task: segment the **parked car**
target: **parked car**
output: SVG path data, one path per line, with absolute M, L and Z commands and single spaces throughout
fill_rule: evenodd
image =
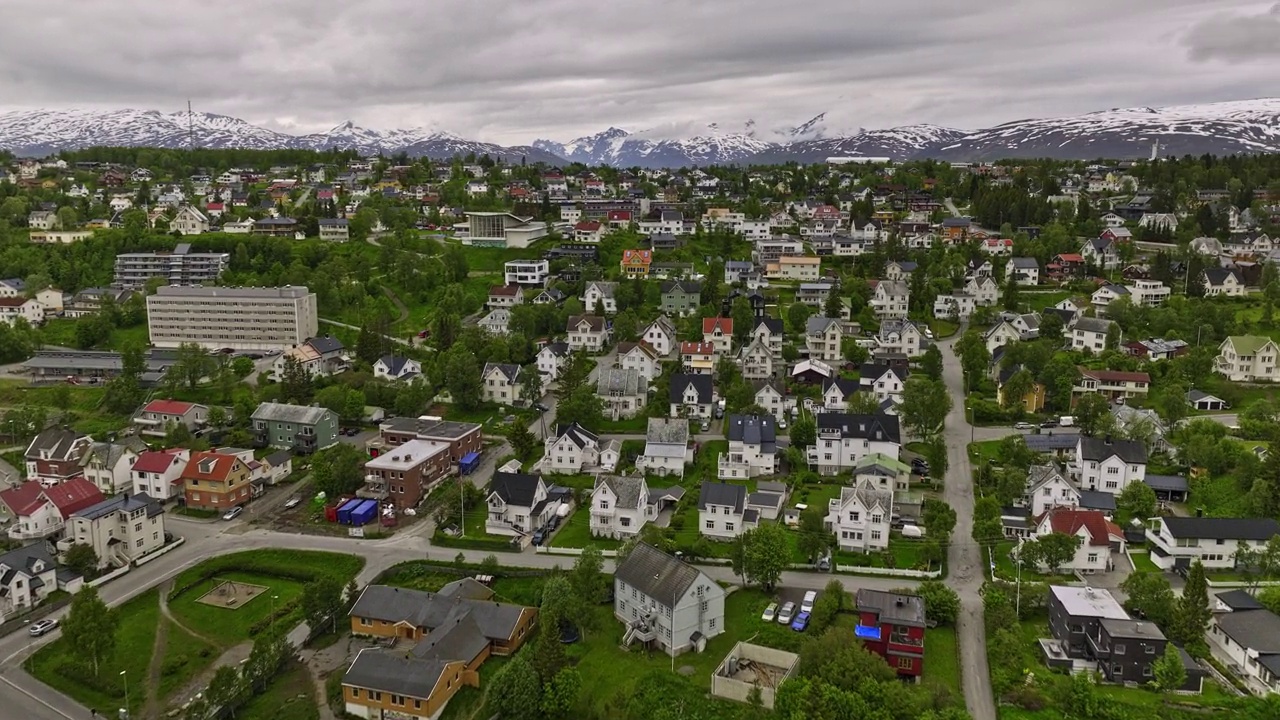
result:
M 710 422 L 705 420 L 701 423 L 700 428 L 701 432 L 708 432 L 710 429 Z
M 806 615 L 813 610 L 817 595 L 817 591 L 811 590 L 804 594 L 800 607 L 802 615 Z
M 779 420 L 777 424 L 777 429 L 783 430 L 787 429 L 787 421 L 785 416 Z
M 534 409 L 540 412 L 547 412 L 549 409 L 549 407 L 542 403 L 535 403 L 533 406 Z
M 236 519 L 243 511 L 243 506 L 237 506 L 227 510 L 222 516 L 223 521 L 230 521 Z
M 776 602 L 768 604 L 761 617 L 762 620 L 766 622 L 774 622 L 777 614 L 778 604 Z
M 786 625 L 791 623 L 794 618 L 795 610 L 795 603 L 789 601 L 783 604 L 776 617 L 778 623 Z
M 532 540 L 532 544 L 536 546 L 540 546 L 546 538 L 546 531 L 542 529 L 538 529 L 533 535 Z
M 1045 429 L 1052 428 L 1056 428 L 1060 425 L 1057 420 L 1046 420 L 1040 424 L 1040 427 Z
M 287 500 L 284 504 L 284 509 L 291 509 L 297 507 L 301 502 L 301 497 L 295 495 Z
M 58 624 L 58 619 L 46 618 L 31 624 L 29 628 L 29 633 L 31 637 L 39 637 L 52 631 Z
M 817 564 L 817 568 L 819 571 L 828 572 L 831 570 L 831 562 L 830 557 L 824 557 L 819 560 Z
M 805 611 L 798 614 L 790 625 L 792 630 L 800 632 L 805 631 L 809 623 L 810 617 L 810 612 Z
M 1023 421 L 1014 424 L 1014 429 L 1021 430 L 1032 430 L 1035 426 L 1031 423 Z

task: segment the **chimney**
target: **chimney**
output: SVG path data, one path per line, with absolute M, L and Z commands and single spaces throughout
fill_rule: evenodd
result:
M 1112 445 L 1112 436 L 1109 434 L 1107 434 L 1104 439 L 1105 444 L 1108 446 Z

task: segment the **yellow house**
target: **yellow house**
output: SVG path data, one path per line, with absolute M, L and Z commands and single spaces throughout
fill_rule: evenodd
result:
M 1026 412 L 1035 413 L 1042 411 L 1045 407 L 1047 390 L 1041 382 L 1034 382 L 1032 388 L 1023 398 L 1023 407 Z M 1004 388 L 1005 384 L 1014 373 L 1016 369 L 1010 369 L 1001 372 L 1000 378 L 997 389 L 997 400 L 1001 407 L 1005 406 Z

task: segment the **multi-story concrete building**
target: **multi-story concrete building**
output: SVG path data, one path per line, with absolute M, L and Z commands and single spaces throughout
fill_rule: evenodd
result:
M 136 290 L 144 287 L 152 279 L 161 277 L 166 285 L 186 286 L 215 283 L 229 265 L 230 257 L 229 253 L 202 253 L 192 252 L 190 243 L 180 243 L 173 251 L 126 253 L 116 256 L 113 287 Z
M 156 294 L 147 297 L 148 324 L 151 343 L 157 347 L 178 347 L 185 343 L 195 343 L 207 349 L 235 348 L 241 350 L 287 350 L 318 334 L 317 296 L 304 287 L 259 288 L 183 287 L 158 287 Z
M 399 510 L 416 507 L 434 484 L 446 476 L 452 468 L 448 445 L 426 440 L 414 439 L 368 461 L 365 465 L 365 486 L 358 491 L 357 495 L 380 500 L 391 499 Z
M 537 260 L 514 260 L 504 263 L 504 284 L 508 286 L 517 285 L 541 287 L 545 285 L 550 274 L 549 263 L 545 258 Z

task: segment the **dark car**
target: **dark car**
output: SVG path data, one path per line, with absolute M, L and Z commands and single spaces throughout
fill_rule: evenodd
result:
M 546 533 L 544 529 L 540 529 L 534 533 L 532 539 L 532 544 L 536 546 L 540 546 L 544 541 L 546 537 Z
M 1040 424 L 1040 427 L 1046 429 L 1051 428 L 1055 428 L 1059 427 L 1059 422 L 1056 420 L 1047 420 Z
M 534 409 L 540 412 L 545 412 L 549 411 L 549 407 L 542 403 L 535 403 L 533 406 Z

